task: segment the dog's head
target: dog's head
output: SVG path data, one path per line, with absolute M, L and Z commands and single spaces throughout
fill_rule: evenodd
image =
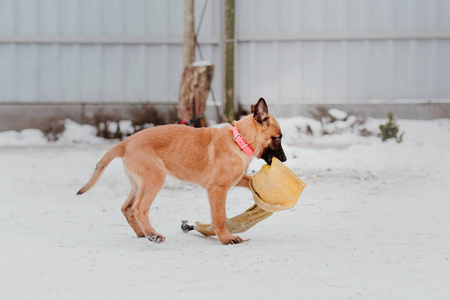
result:
M 260 98 L 256 105 L 252 105 L 253 120 L 255 124 L 258 131 L 258 137 L 259 143 L 262 147 L 262 151 L 258 158 L 261 158 L 265 160 L 267 164 L 271 164 L 273 156 L 277 158 L 283 162 L 287 160 L 283 149 L 281 143 L 282 136 L 281 129 L 277 121 L 272 116 L 268 114 L 268 108 L 266 102 L 263 98 Z

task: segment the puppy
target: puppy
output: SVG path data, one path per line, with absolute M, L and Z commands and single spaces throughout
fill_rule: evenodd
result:
M 194 183 L 206 188 L 209 200 L 213 227 L 221 243 L 226 244 L 237 244 L 244 241 L 239 237 L 232 235 L 226 227 L 226 195 L 230 188 L 234 186 L 248 187 L 249 177 L 246 173 L 253 156 L 264 159 L 270 165 L 274 156 L 281 161 L 287 161 L 281 143 L 282 134 L 279 124 L 268 112 L 267 104 L 264 99 L 260 98 L 256 105 L 252 107 L 252 114 L 234 122 L 234 126 L 228 125 L 221 128 L 194 128 L 182 125 L 166 125 L 143 130 L 131 136 L 108 151 L 98 163 L 92 176 L 85 186 L 80 189 L 78 194 L 82 194 L 90 189 L 97 181 L 108 164 L 116 157 L 121 157 L 132 188 L 128 197 L 122 207 L 122 211 L 129 224 L 133 229 L 138 237 L 146 237 L 151 241 L 158 243 L 165 242 L 165 237 L 157 232 L 150 223 L 148 214 L 152 203 L 163 186 L 166 175 L 170 175 L 180 180 Z

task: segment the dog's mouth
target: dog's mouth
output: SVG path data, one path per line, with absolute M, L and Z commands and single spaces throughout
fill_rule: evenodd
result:
M 269 147 L 266 148 L 262 154 L 260 158 L 262 158 L 267 164 L 271 165 L 273 157 L 275 157 L 281 161 L 281 162 L 285 162 L 287 159 L 283 150 L 281 146 L 276 149 L 273 149 Z

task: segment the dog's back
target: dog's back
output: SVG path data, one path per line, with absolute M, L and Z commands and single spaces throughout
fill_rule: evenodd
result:
M 180 125 L 166 125 L 145 130 L 137 133 L 123 142 L 124 146 L 124 153 L 123 160 L 125 167 L 134 169 L 142 160 L 157 160 L 163 164 L 166 173 L 178 179 L 198 184 L 206 188 L 210 180 L 217 180 L 217 170 L 225 170 L 219 166 L 226 163 L 226 169 L 233 167 L 233 159 L 230 157 L 224 160 L 223 155 L 233 155 L 233 151 L 230 152 L 229 148 L 234 148 L 231 131 L 231 126 L 227 125 L 221 128 L 196 128 Z M 237 151 L 238 165 L 242 169 L 242 162 L 239 158 L 240 153 Z M 243 168 L 241 172 L 246 172 Z M 136 160 L 137 155 L 140 159 Z

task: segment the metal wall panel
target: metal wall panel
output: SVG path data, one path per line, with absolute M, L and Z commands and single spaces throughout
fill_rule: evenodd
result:
M 239 102 L 247 104 L 254 102 L 259 96 L 266 96 L 272 103 L 283 104 L 371 103 L 376 102 L 396 103 L 401 102 L 450 102 L 450 0 L 442 0 L 294 0 L 253 0 L 249 1 L 237 1 L 236 13 L 237 25 L 237 97 Z
M 238 102 L 247 105 L 262 95 L 274 104 L 347 103 L 447 101 L 450 97 L 450 0 L 238 0 L 236 4 L 236 93 Z M 180 79 L 183 66 L 182 44 L 183 38 L 183 0 L 0 0 L 0 103 L 91 103 L 126 102 L 177 103 Z M 222 54 L 221 47 L 222 1 L 212 1 L 208 3 L 199 35 L 204 59 L 212 62 L 216 66 L 213 87 L 218 102 L 222 96 Z M 206 0 L 195 0 L 196 30 Z
M 163 103 L 177 103 L 181 75 L 183 68 L 183 40 L 184 0 L 178 0 L 36 0 L 0 0 L 0 103 L 102 103 L 111 102 L 138 103 L 142 102 Z M 221 95 L 220 90 L 221 59 L 220 46 L 221 16 L 220 1 L 209 1 L 205 13 L 199 36 L 202 47 L 203 58 L 215 64 L 216 68 L 213 86 L 217 95 Z M 197 0 L 195 8 L 197 26 L 205 0 Z

